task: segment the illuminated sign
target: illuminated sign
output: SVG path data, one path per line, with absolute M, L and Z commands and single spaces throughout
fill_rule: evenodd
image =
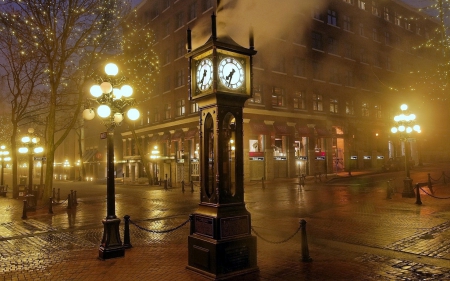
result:
M 357 160 L 358 157 L 356 156 L 351 156 L 350 159 L 353 160 Z
M 318 156 L 314 158 L 317 160 L 324 160 L 327 158 L 324 156 Z
M 370 160 L 371 158 L 371 156 L 364 156 L 362 157 L 366 160 Z
M 377 156 L 377 159 L 384 159 L 384 156 Z

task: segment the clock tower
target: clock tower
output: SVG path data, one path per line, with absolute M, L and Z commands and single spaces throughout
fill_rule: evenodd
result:
M 214 279 L 223 279 L 258 271 L 256 259 L 256 237 L 251 235 L 251 214 L 245 209 L 243 178 L 243 109 L 245 101 L 252 96 L 252 57 L 256 52 L 253 47 L 253 39 L 250 35 L 250 48 L 244 48 L 228 37 L 217 38 L 215 15 L 212 15 L 212 35 L 205 44 L 192 51 L 191 44 L 191 30 L 187 31 L 189 70 L 189 98 L 198 103 L 200 114 L 200 202 L 197 211 L 191 215 L 191 225 L 188 240 L 188 269 Z

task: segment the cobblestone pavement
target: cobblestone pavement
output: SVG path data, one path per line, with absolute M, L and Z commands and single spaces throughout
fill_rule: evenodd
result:
M 265 183 L 263 189 L 261 182 L 246 183 L 245 199 L 247 208 L 251 213 L 253 234 L 258 236 L 258 264 L 260 272 L 235 278 L 235 280 L 450 280 L 450 199 L 437 199 L 450 197 L 450 186 L 441 182 L 433 184 L 434 198 L 421 191 L 422 205 L 415 205 L 416 198 L 401 198 L 403 173 L 370 174 L 366 172 L 353 172 L 351 177 L 344 173 L 316 182 L 310 177 L 304 186 L 300 185 L 298 179 L 280 180 Z M 187 237 L 189 233 L 189 224 L 183 225 L 197 207 L 199 194 L 198 189 L 182 193 L 180 188 L 173 188 L 166 191 L 160 187 L 124 185 L 116 187 L 116 214 L 121 218 L 127 214 L 131 216 L 130 232 L 132 248 L 126 251 L 125 257 L 103 261 L 97 259 L 99 245 L 103 231 L 101 221 L 106 212 L 105 187 L 88 183 L 54 183 L 65 192 L 70 189 L 78 189 L 78 206 L 67 210 L 67 201 L 53 207 L 53 214 L 48 214 L 48 208 L 38 207 L 37 212 L 27 212 L 27 219 L 22 219 L 22 201 L 9 198 L 0 198 L 0 280 L 149 280 L 206 280 L 205 278 L 185 269 L 187 262 Z M 450 174 L 450 165 L 426 165 L 411 172 L 415 182 L 426 181 L 428 172 L 438 179 L 443 170 Z M 302 262 L 299 228 L 300 218 L 307 221 L 308 248 L 313 261 L 308 263 Z M 397 191 L 391 199 L 387 199 L 387 183 L 389 179 Z M 165 233 L 154 233 L 139 229 L 135 224 L 142 228 L 160 231 L 180 227 L 176 230 Z M 125 225 L 121 222 L 121 234 Z

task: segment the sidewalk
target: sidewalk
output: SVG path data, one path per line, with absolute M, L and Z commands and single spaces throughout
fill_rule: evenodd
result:
M 422 206 L 416 205 L 414 198 L 401 198 L 401 189 L 390 199 L 386 199 L 386 185 L 381 181 L 369 186 L 353 184 L 351 180 L 370 176 L 372 171 L 352 172 L 352 177 L 339 173 L 332 181 L 320 183 L 308 178 L 305 186 L 299 185 L 299 179 L 267 181 L 263 190 L 260 185 L 247 185 L 245 192 L 245 202 L 252 216 L 252 227 L 263 238 L 258 238 L 258 259 L 259 273 L 240 277 L 235 280 L 450 280 L 450 199 L 441 200 L 422 194 Z M 156 234 L 145 232 L 131 225 L 130 229 L 132 249 L 127 250 L 124 258 L 102 261 L 97 259 L 102 233 L 101 219 L 106 209 L 104 196 L 84 198 L 79 191 L 79 204 L 75 209 L 67 210 L 64 205 L 54 207 L 54 215 L 47 214 L 47 209 L 39 209 L 34 213 L 28 213 L 28 220 L 21 220 L 22 208 L 21 201 L 0 197 L 0 280 L 207 280 L 201 276 L 186 270 L 188 225 L 167 234 Z M 130 186 L 129 193 L 116 193 L 117 216 L 121 218 L 127 213 L 138 224 L 151 229 L 167 229 L 182 224 L 198 203 L 198 191 L 182 193 L 179 187 L 166 192 L 161 188 L 153 188 Z M 313 262 L 303 263 L 299 233 L 285 243 L 270 243 L 265 241 L 279 242 L 285 240 L 298 230 L 300 218 L 306 220 L 309 252 Z M 450 197 L 450 185 L 434 184 L 435 196 Z M 428 171 L 417 171 L 413 178 L 422 179 Z M 379 174 L 382 179 L 386 180 L 394 174 Z M 402 176 L 394 180 L 401 182 Z

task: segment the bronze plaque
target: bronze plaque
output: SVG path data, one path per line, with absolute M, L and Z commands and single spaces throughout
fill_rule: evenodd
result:
M 247 214 L 243 216 L 231 217 L 227 218 L 223 218 L 220 220 L 221 232 L 221 237 L 223 238 L 227 238 L 236 236 L 247 235 L 250 233 L 249 224 L 249 218 Z
M 197 216 L 196 214 L 195 219 L 195 233 L 213 238 L 214 228 L 213 218 L 206 217 L 202 216 Z

